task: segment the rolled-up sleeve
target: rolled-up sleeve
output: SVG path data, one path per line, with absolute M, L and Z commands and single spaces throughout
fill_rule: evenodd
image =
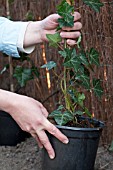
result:
M 3 17 L 0 17 L 0 51 L 8 55 L 15 57 L 20 57 L 19 54 L 18 49 L 19 49 L 18 45 L 18 41 L 20 41 L 19 38 L 20 40 L 21 30 L 23 35 L 22 37 L 24 38 L 24 36 L 27 26 L 30 23 L 28 22 L 19 22 L 21 21 L 14 22 Z M 22 47 L 23 40 L 22 38 L 21 41 L 21 45 Z M 21 49 L 21 51 L 25 52 L 24 49 Z

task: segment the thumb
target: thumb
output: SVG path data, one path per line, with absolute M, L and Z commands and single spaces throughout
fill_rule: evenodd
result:
M 47 19 L 51 20 L 53 22 L 58 23 L 58 18 L 61 18 L 61 16 L 57 14 L 52 14 L 48 16 Z

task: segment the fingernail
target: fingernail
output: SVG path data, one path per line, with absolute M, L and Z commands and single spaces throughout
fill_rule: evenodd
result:
M 64 37 L 64 33 L 61 32 L 60 35 L 62 37 Z
M 50 159 L 54 159 L 54 155 L 50 155 Z
M 63 141 L 64 144 L 68 144 L 69 142 L 69 140 L 67 139 Z

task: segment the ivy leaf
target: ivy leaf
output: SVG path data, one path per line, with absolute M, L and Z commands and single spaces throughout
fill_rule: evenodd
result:
M 78 56 L 81 60 L 81 63 L 88 66 L 89 64 L 88 60 L 86 56 L 86 53 L 83 51 L 82 50 Z
M 101 0 L 83 0 L 84 3 L 89 6 L 94 10 L 97 12 L 101 11 L 100 10 L 100 6 L 101 8 L 104 4 L 101 2 L 99 1 Z
M 93 86 L 94 92 L 97 97 L 101 97 L 103 93 L 103 89 L 102 89 L 100 80 L 98 79 L 93 79 Z
M 99 54 L 97 50 L 93 48 L 91 48 L 89 54 L 88 53 L 90 64 L 94 64 L 98 66 L 100 65 L 99 60 Z
M 73 120 L 73 115 L 68 111 L 64 111 L 63 113 L 61 109 L 58 109 L 54 111 L 48 116 L 54 118 L 57 124 L 60 125 L 64 125 L 68 123 L 68 122 Z
M 89 76 L 88 76 L 84 73 L 77 73 L 76 77 L 75 78 L 75 79 L 80 81 L 82 86 L 84 86 L 88 91 L 90 88 L 90 80 Z
M 57 52 L 63 57 L 66 58 L 67 54 L 66 50 L 61 51 Z
M 74 12 L 74 7 L 70 5 L 65 1 L 67 0 L 63 0 L 60 5 L 57 6 L 57 13 L 61 16 L 63 17 L 61 18 L 59 18 L 58 21 L 59 25 L 58 29 L 61 29 L 63 27 L 73 27 L 74 25 L 74 16 L 72 16 L 73 10 Z
M 41 66 L 41 68 L 47 68 L 49 70 L 54 69 L 52 68 L 56 67 L 56 63 L 53 61 L 52 61 L 48 62 L 48 63 Z
M 47 34 L 46 36 L 49 42 L 49 45 L 54 47 L 58 47 L 58 42 L 59 44 L 62 40 L 62 39 L 59 33 L 54 33 L 56 34 Z
M 20 86 L 23 87 L 26 85 L 27 81 L 31 80 L 32 78 L 33 80 L 32 70 L 28 68 L 24 68 L 20 66 L 17 66 L 14 71 L 14 73 L 13 78 L 14 76 L 17 80 Z
M 74 17 L 70 15 L 70 17 L 68 16 L 69 17 L 65 20 L 64 18 L 58 18 L 59 27 L 57 28 L 60 28 L 56 30 L 58 30 L 64 27 L 73 27 L 74 25 L 73 21 Z
M 85 96 L 83 92 L 82 95 L 80 92 L 78 95 L 78 103 L 82 108 L 83 106 L 83 101 L 85 100 Z
M 74 68 L 75 72 L 77 72 L 79 68 L 81 63 L 79 58 L 76 54 L 76 52 L 75 48 L 71 49 L 67 49 L 69 48 L 65 49 L 66 53 L 67 54 L 64 62 L 64 66 L 70 68 Z

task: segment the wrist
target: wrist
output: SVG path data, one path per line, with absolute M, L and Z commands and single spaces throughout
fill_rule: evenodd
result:
M 17 94 L 16 94 L 12 92 L 7 91 L 0 89 L 0 110 L 2 110 L 8 113 L 12 116 L 12 115 L 15 111 L 15 107 L 16 108 L 15 106 L 17 105 Z
M 33 22 L 30 22 L 27 27 L 26 30 L 24 38 L 24 46 L 25 48 L 30 46 L 35 45 L 42 42 L 42 34 L 41 21 L 37 21 Z

